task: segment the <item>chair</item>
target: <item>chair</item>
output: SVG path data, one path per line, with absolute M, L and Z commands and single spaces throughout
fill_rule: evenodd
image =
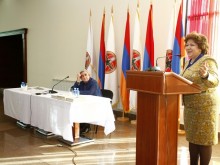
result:
M 103 97 L 110 98 L 112 100 L 113 98 L 113 92 L 111 90 L 105 89 L 101 89 L 101 92 Z M 112 102 L 112 101 L 111 101 L 111 102 Z
M 110 98 L 111 100 L 111 104 L 112 102 L 113 96 L 113 92 L 111 90 L 105 89 L 101 89 L 102 97 Z M 96 125 L 95 128 L 95 134 L 97 134 L 98 129 L 98 125 Z

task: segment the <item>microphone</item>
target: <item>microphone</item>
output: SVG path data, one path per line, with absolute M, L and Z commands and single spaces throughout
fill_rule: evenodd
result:
M 51 90 L 49 90 L 49 93 L 54 94 L 52 93 L 56 93 L 58 92 L 53 90 L 56 85 L 60 83 L 64 80 L 70 77 L 68 76 L 66 77 L 65 78 L 61 80 L 57 83 L 54 85 L 53 86 Z
M 160 67 L 158 65 L 158 60 L 162 58 L 166 58 L 166 56 L 162 56 L 157 58 L 156 59 L 156 66 L 151 67 L 146 70 L 147 71 L 161 71 Z
M 158 65 L 158 60 L 162 58 L 167 58 L 167 56 L 161 56 L 157 58 L 156 61 L 156 66 L 159 72 L 161 70 L 159 66 Z
M 170 72 L 171 68 L 171 63 L 173 54 L 172 56 L 172 50 L 171 49 L 167 49 L 166 54 L 166 56 L 161 56 L 156 59 L 156 66 L 148 68 L 147 71 L 160 71 L 161 70 L 159 66 L 158 65 L 158 60 L 162 58 L 166 58 L 166 63 L 165 61 L 166 65 L 165 68 L 165 72 Z

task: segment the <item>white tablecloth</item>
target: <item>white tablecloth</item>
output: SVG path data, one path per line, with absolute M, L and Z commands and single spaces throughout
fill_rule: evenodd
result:
M 28 88 L 30 89 L 26 91 L 21 89 L 22 88 L 13 88 L 9 89 L 5 89 L 4 92 L 4 96 L 3 100 L 4 104 L 4 113 L 9 116 L 14 118 L 26 124 L 30 124 L 31 121 L 30 120 L 31 115 L 30 106 L 31 100 L 30 102 L 31 96 L 32 94 L 36 94 L 34 93 L 41 91 L 34 88 Z
M 80 95 L 79 98 L 74 98 L 67 92 L 61 91 L 57 94 L 52 95 L 58 97 L 51 97 L 51 94 L 39 95 L 35 95 L 36 91 L 33 90 L 23 91 L 19 88 L 15 89 L 8 89 L 4 90 L 4 106 L 5 114 L 12 117 L 17 119 L 23 122 L 31 125 L 45 130 L 61 136 L 66 140 L 73 141 L 72 133 L 72 129 L 73 123 L 85 123 L 83 122 L 99 125 L 104 127 L 104 131 L 106 135 L 107 135 L 115 130 L 115 120 L 111 106 L 110 99 L 102 97 L 86 95 Z M 73 101 L 65 101 L 66 97 L 73 99 Z

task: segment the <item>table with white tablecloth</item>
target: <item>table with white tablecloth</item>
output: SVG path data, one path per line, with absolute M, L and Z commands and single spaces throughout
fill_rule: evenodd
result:
M 31 113 L 30 109 L 31 105 L 31 95 L 33 95 L 37 92 L 41 92 L 41 90 L 40 89 L 44 90 L 42 88 L 31 88 L 28 90 L 24 90 L 21 88 L 12 88 L 8 89 L 5 89 L 4 92 L 4 96 L 3 100 L 4 104 L 4 111 L 5 115 L 7 115 L 20 121 L 26 124 L 30 124 L 31 122 Z
M 28 90 L 24 91 L 19 88 L 4 89 L 4 108 L 5 114 L 21 121 L 25 123 L 30 124 L 35 127 L 51 132 L 57 135 L 61 135 L 64 139 L 69 141 L 73 141 L 72 130 L 73 123 L 89 123 L 99 125 L 104 127 L 104 131 L 106 135 L 107 135 L 115 130 L 115 120 L 111 104 L 110 99 L 102 97 L 97 96 L 85 95 L 81 95 L 77 98 L 72 96 L 69 92 L 60 91 L 56 94 L 48 94 L 46 88 L 42 91 L 36 91 L 36 88 L 28 88 Z M 37 96 L 36 93 L 43 93 Z

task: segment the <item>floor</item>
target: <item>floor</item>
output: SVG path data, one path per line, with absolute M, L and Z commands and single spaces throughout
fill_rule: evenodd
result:
M 23 129 L 16 124 L 16 120 L 4 115 L 4 112 L 2 100 L 2 94 L 0 97 L 0 165 L 72 165 L 70 164 L 82 165 L 135 165 L 135 138 L 136 128 L 135 124 L 131 124 L 130 122 L 122 122 L 116 121 L 116 130 L 111 135 L 105 136 L 101 127 L 100 126 L 97 135 L 92 130 L 86 135 L 94 140 L 94 142 L 87 143 L 71 147 L 58 140 L 61 137 L 55 136 L 46 137 L 36 133 L 35 128 L 29 128 Z M 178 136 L 178 165 L 188 165 L 189 160 L 187 143 L 183 134 Z M 220 144 L 213 146 L 213 156 L 210 165 L 220 165 Z

